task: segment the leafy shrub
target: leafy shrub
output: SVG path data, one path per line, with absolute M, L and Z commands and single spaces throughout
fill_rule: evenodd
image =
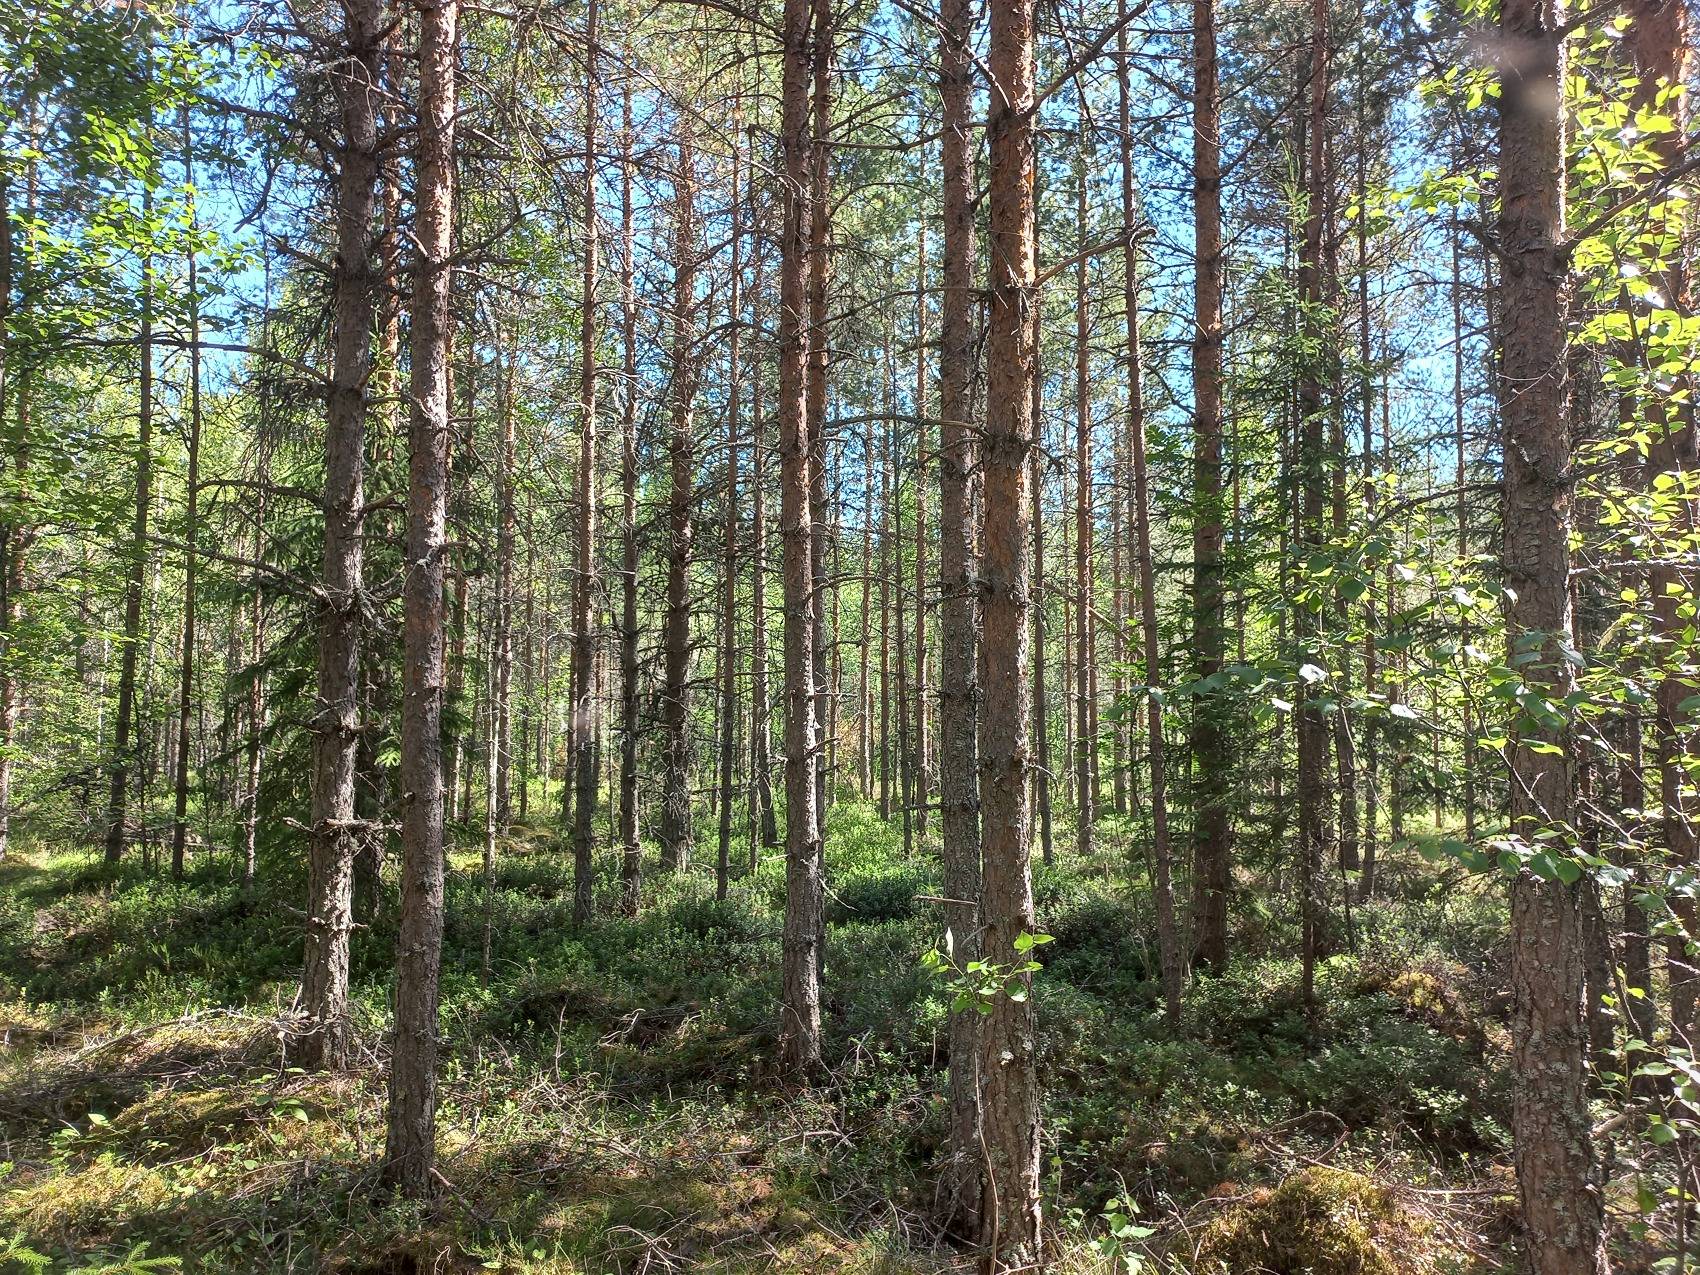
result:
M 936 882 L 930 874 L 916 867 L 904 867 L 896 870 L 878 871 L 861 870 L 834 885 L 828 897 L 827 918 L 830 923 L 841 924 L 852 921 L 868 923 L 907 919 L 916 913 L 918 896 L 936 892 Z
M 1054 941 L 1040 955 L 1048 975 L 1094 992 L 1131 991 L 1147 978 L 1156 960 L 1134 910 L 1124 902 L 1100 893 L 1085 893 L 1074 896 L 1037 919 L 1041 932 L 1051 935 Z

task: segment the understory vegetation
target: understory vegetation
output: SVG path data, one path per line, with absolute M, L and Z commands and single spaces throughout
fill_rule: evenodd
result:
M 805 1092 L 787 1087 L 772 1067 L 784 865 L 770 855 L 719 903 L 706 876 L 667 878 L 640 919 L 611 916 L 619 882 L 605 873 L 598 920 L 574 931 L 570 866 L 543 828 L 516 827 L 485 893 L 477 846 L 453 849 L 444 953 L 440 1192 L 435 1204 L 396 1203 L 375 1189 L 384 1125 L 384 1036 L 396 936 L 393 898 L 355 935 L 352 959 L 357 1066 L 311 1075 L 282 1062 L 300 968 L 300 868 L 279 859 L 245 888 L 226 861 L 203 861 L 180 882 L 160 879 L 135 858 L 111 868 L 90 855 L 29 843 L 0 868 L 0 1031 L 0 1234 L 56 1271 L 172 1257 L 186 1270 L 611 1272 L 806 1270 L 916 1272 L 955 1269 L 934 1228 L 949 990 L 920 961 L 943 933 L 931 860 L 905 860 L 896 829 L 859 804 L 840 804 L 829 821 L 829 927 L 823 1009 L 829 1077 Z M 1299 994 L 1295 912 L 1278 892 L 1249 907 L 1232 968 L 1196 982 L 1180 1032 L 1163 1027 L 1145 871 L 1125 855 L 1134 831 L 1106 818 L 1101 853 L 1036 870 L 1044 969 L 1035 979 L 1047 1197 L 1055 1201 L 1059 1271 L 1165 1270 L 1382 1275 L 1500 1270 L 1512 1228 L 1501 889 L 1403 847 L 1388 858 L 1383 895 L 1335 927 L 1309 1019 Z

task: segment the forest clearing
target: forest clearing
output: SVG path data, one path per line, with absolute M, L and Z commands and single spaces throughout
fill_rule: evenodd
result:
M 218 0 L 8 0 L 0 25 L 0 1275 L 802 1272 L 1161 1275 L 1625 1275 L 1700 1271 L 1699 670 L 1692 0 L 938 0 Z

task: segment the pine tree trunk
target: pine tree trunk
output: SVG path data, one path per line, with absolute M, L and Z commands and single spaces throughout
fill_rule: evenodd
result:
M 1076 849 L 1083 858 L 1093 853 L 1097 798 L 1095 776 L 1096 731 L 1094 722 L 1096 666 L 1093 560 L 1095 530 L 1093 428 L 1091 408 L 1089 279 L 1088 260 L 1084 254 L 1076 265 L 1075 326 L 1075 592 L 1077 621 L 1075 669 L 1077 690 L 1076 755 Z M 1084 252 L 1088 236 L 1085 139 L 1084 125 L 1077 140 L 1076 225 L 1077 249 Z
M 983 464 L 986 509 L 983 572 L 985 695 L 981 739 L 981 787 L 984 815 L 983 878 L 981 905 L 983 960 L 1010 969 L 1027 960 L 1018 942 L 1035 927 L 1030 866 L 1028 679 L 1028 468 L 1033 439 L 1032 395 L 1036 356 L 1028 316 L 1035 288 L 1034 6 L 1031 0 L 993 0 L 990 9 L 990 107 L 988 384 Z M 1039 1176 L 1041 1168 L 1034 1014 L 1030 998 L 998 994 L 981 1024 L 980 1089 L 985 1165 L 981 1227 L 982 1269 L 992 1274 L 1029 1268 L 1042 1260 Z
M 1570 644 L 1569 538 L 1571 527 L 1571 463 L 1567 403 L 1568 258 L 1565 249 L 1565 127 L 1559 101 L 1565 61 L 1558 0 L 1503 0 L 1500 25 L 1499 170 L 1500 211 L 1496 235 L 1505 257 L 1497 328 L 1505 459 L 1504 561 L 1511 647 L 1537 657 L 1519 667 L 1525 682 L 1552 703 L 1562 703 L 1576 683 L 1566 651 Z M 1533 1275 L 1604 1272 L 1602 1183 L 1590 1136 L 1584 1032 L 1582 935 L 1575 887 L 1524 870 L 1512 884 L 1513 1131 L 1527 1258 Z M 1571 731 L 1523 721 L 1514 745 L 1510 804 L 1511 834 L 1525 839 L 1571 825 L 1576 804 Z
M 1207 678 L 1220 670 L 1224 654 L 1222 541 L 1222 280 L 1221 173 L 1215 0 L 1192 0 L 1195 230 L 1195 307 L 1193 345 L 1193 667 L 1196 678 Z M 1227 958 L 1227 908 L 1231 879 L 1229 799 L 1229 740 L 1221 704 L 1208 695 L 1195 701 L 1190 747 L 1194 772 L 1194 874 L 1193 925 L 1196 959 L 1207 967 L 1220 970 Z
M 21 618 L 26 532 L 22 518 L 10 517 L 0 527 L 0 552 L 5 556 L 0 577 L 0 862 L 6 858 L 12 827 L 13 750 L 22 703 L 21 680 L 14 671 L 11 656 Z M 10 179 L 0 172 L 0 432 L 5 433 L 14 456 L 14 467 L 19 493 L 27 492 L 28 410 L 27 376 L 15 375 L 18 405 L 10 430 L 4 427 L 9 368 L 8 359 L 15 271 L 11 213 Z
M 337 84 L 343 131 L 342 169 L 337 181 L 337 259 L 333 281 L 337 317 L 331 359 L 331 388 L 325 419 L 325 551 L 318 623 L 318 720 L 313 732 L 313 800 L 308 867 L 308 939 L 301 978 L 301 1007 L 307 1029 L 296 1048 L 298 1066 L 341 1068 L 347 1062 L 348 938 L 354 924 L 354 854 L 361 835 L 355 807 L 355 771 L 360 740 L 360 619 L 364 586 L 365 396 L 372 372 L 372 318 L 378 275 L 373 260 L 377 180 L 377 91 L 382 8 L 376 0 L 362 0 L 347 8 L 347 52 Z
M 1679 0 L 1638 0 L 1630 6 L 1629 46 L 1638 78 L 1632 104 L 1673 117 L 1673 128 L 1650 138 L 1665 171 L 1675 170 L 1688 152 L 1689 94 L 1680 90 L 1687 84 L 1689 49 L 1686 6 Z M 1654 723 L 1655 758 L 1659 777 L 1661 832 L 1673 869 L 1690 872 L 1700 854 L 1696 825 L 1700 811 L 1687 770 L 1688 760 L 1700 752 L 1700 728 L 1696 713 L 1681 706 L 1699 690 L 1692 674 L 1670 669 L 1659 677 Z M 1680 490 L 1691 490 L 1700 466 L 1700 438 L 1694 425 L 1692 404 L 1674 408 L 1655 396 L 1644 407 L 1652 440 L 1647 459 L 1648 483 L 1662 473 L 1677 476 Z M 1674 651 L 1686 649 L 1692 619 L 1688 612 L 1700 583 L 1700 571 L 1663 563 L 1653 566 L 1648 575 L 1656 629 Z M 1694 1035 L 1700 1003 L 1700 977 L 1691 943 L 1681 934 L 1671 940 L 1667 954 L 1671 989 L 1671 1028 L 1684 1039 Z M 1666 306 L 1683 315 L 1691 312 L 1685 242 L 1679 222 L 1665 249 L 1668 263 L 1660 282 Z M 1670 900 L 1688 937 L 1700 927 L 1700 916 L 1693 899 L 1677 894 Z M 1673 552 L 1660 557 L 1676 560 L 1693 556 Z M 1659 99 L 1673 86 L 1678 91 Z
M 934 783 L 929 710 L 927 619 L 929 436 L 927 417 L 927 237 L 924 219 L 917 231 L 917 279 L 915 321 L 916 375 L 913 409 L 916 431 L 915 467 L 913 473 L 915 497 L 914 588 L 915 809 L 916 831 L 924 837 L 928 827 L 930 796 Z
M 716 898 L 726 899 L 729 881 L 737 714 L 737 534 L 739 507 L 739 450 L 740 384 L 742 211 L 740 201 L 742 154 L 734 132 L 730 201 L 732 226 L 729 304 L 727 438 L 727 488 L 723 544 L 723 588 L 719 757 L 719 811 L 716 880 Z M 741 110 L 734 110 L 734 118 L 741 117 Z
M 622 93 L 621 176 L 621 293 L 623 366 L 621 483 L 622 487 L 621 552 L 621 703 L 619 789 L 619 840 L 621 848 L 622 912 L 635 917 L 640 908 L 642 864 L 638 817 L 638 763 L 637 748 L 639 724 L 638 647 L 638 558 L 636 502 L 638 478 L 636 407 L 636 330 L 633 131 L 631 79 L 627 76 Z
M 1032 581 L 1032 728 L 1035 759 L 1032 780 L 1033 797 L 1037 810 L 1043 864 L 1050 865 L 1054 862 L 1054 843 L 1046 638 L 1047 625 L 1043 504 L 1044 478 L 1041 430 L 1039 357 L 1040 315 L 1036 296 L 1031 321 L 1035 366 L 1030 406 L 1035 445 L 1029 455 L 1029 484 L 1031 489 Z
M 970 104 L 974 85 L 972 59 L 973 11 L 971 0 L 944 0 L 940 13 L 939 70 L 943 118 L 942 165 L 943 274 L 940 313 L 940 452 L 939 471 L 940 678 L 939 743 L 943 881 L 952 945 L 960 963 L 978 959 L 979 939 L 977 915 L 981 873 L 978 779 L 977 587 L 971 482 L 975 459 L 972 391 L 974 368 L 973 321 L 974 223 L 971 193 L 973 182 L 973 140 Z M 970 1238 L 979 1228 L 981 1175 L 977 1073 L 979 1015 L 973 1007 L 954 1010 L 949 1019 L 949 1157 L 943 1183 L 944 1222 L 953 1234 Z
M 1133 547 L 1140 601 L 1139 621 L 1147 690 L 1139 697 L 1144 700 L 1150 785 L 1149 802 L 1152 829 L 1155 903 L 1157 915 L 1160 968 L 1166 1018 L 1172 1026 L 1178 1022 L 1183 992 L 1184 961 L 1174 899 L 1172 842 L 1168 820 L 1166 742 L 1162 706 L 1153 691 L 1158 687 L 1161 651 L 1150 518 L 1151 503 L 1143 388 L 1143 359 L 1139 321 L 1139 271 L 1137 250 L 1132 237 L 1138 210 L 1135 194 L 1130 81 L 1125 31 L 1118 33 L 1118 97 L 1121 150 L 1121 187 L 1123 222 L 1130 236 L 1124 266 L 1128 412 L 1127 435 L 1133 478 Z M 1118 16 L 1125 24 L 1128 0 L 1118 0 Z
M 194 684 L 198 571 L 200 459 L 203 428 L 200 333 L 199 271 L 198 253 L 192 245 L 187 254 L 187 298 L 189 330 L 189 410 L 184 538 L 187 545 L 184 564 L 182 640 L 178 693 L 177 743 L 172 850 L 172 872 L 175 880 L 183 877 L 187 841 L 190 762 L 190 731 L 194 702 Z M 188 195 L 187 219 L 194 226 L 195 204 L 193 193 L 193 144 L 191 112 L 184 107 L 182 125 L 184 180 Z M 5 704 L 0 701 L 0 732 L 4 731 Z
M 758 865 L 760 848 L 775 848 L 779 842 L 771 785 L 771 713 L 767 658 L 767 545 L 766 481 L 753 483 L 751 560 L 752 617 L 751 666 L 751 779 L 759 829 L 759 842 L 752 842 L 750 861 L 752 872 Z M 758 362 L 753 379 L 752 473 L 766 475 L 763 366 Z M 759 302 L 765 293 L 763 273 L 759 257 L 753 294 Z
M 414 237 L 417 249 L 410 330 L 411 397 L 404 609 L 404 693 L 401 742 L 402 885 L 395 999 L 395 1033 L 389 1085 L 389 1112 L 384 1168 L 384 1180 L 407 1198 L 429 1193 L 433 1172 L 437 1079 L 439 978 L 444 919 L 444 797 L 441 731 L 444 667 L 444 585 L 449 480 L 451 301 L 458 0 L 419 4 L 419 99 L 416 132 Z
M 692 511 L 695 475 L 695 445 L 693 415 L 698 363 L 695 323 L 696 244 L 694 123 L 689 111 L 679 112 L 677 170 L 674 185 L 674 268 L 672 404 L 668 444 L 670 471 L 666 605 L 663 638 L 663 787 L 660 832 L 662 869 L 679 872 L 689 867 L 692 835 L 692 752 L 690 702 L 691 650 L 689 580 L 693 533 Z
M 827 330 L 831 224 L 831 164 L 828 146 L 831 104 L 831 67 L 834 38 L 832 0 L 812 0 L 811 77 L 812 81 L 808 216 L 808 302 L 807 389 L 811 547 L 811 659 L 815 701 L 814 713 L 820 750 L 813 761 L 817 828 L 814 840 L 818 855 L 824 855 L 825 822 L 831 798 L 828 754 L 833 744 L 828 701 L 830 693 L 828 661 L 837 619 L 826 611 L 829 517 L 826 486 L 827 413 L 829 342 Z M 817 868 L 824 882 L 824 860 Z

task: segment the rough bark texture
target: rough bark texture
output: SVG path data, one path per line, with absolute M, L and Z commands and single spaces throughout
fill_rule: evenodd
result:
M 1555 703 L 1573 690 L 1568 538 L 1571 530 L 1571 456 L 1566 418 L 1568 261 L 1565 249 L 1565 128 L 1558 97 L 1565 61 L 1557 0 L 1504 0 L 1501 11 L 1499 129 L 1500 212 L 1497 230 L 1504 261 L 1497 326 L 1505 459 L 1504 570 L 1510 591 L 1509 626 L 1512 651 L 1534 656 L 1519 668 L 1527 685 Z M 1591 1142 L 1586 1093 L 1583 950 L 1576 889 L 1523 870 L 1512 885 L 1514 1140 L 1527 1258 L 1533 1275 L 1573 1275 L 1606 1271 L 1600 1174 Z M 1511 765 L 1510 817 L 1513 834 L 1526 839 L 1549 831 L 1568 841 L 1575 812 L 1575 777 L 1569 730 L 1520 720 Z
M 973 21 L 972 0 L 944 0 L 940 13 L 940 93 L 943 113 L 942 162 L 943 273 L 940 312 L 940 363 L 939 552 L 940 602 L 939 790 L 944 894 L 950 899 L 948 921 L 959 960 L 976 960 L 979 946 L 977 912 L 981 867 L 977 724 L 976 585 L 970 476 L 974 462 L 972 409 L 974 220 L 972 207 L 973 139 L 970 106 L 973 83 L 970 50 Z M 978 1016 L 972 1008 L 952 1012 L 949 1027 L 950 1156 L 941 1193 L 945 1223 L 958 1235 L 975 1235 L 980 1211 L 979 1113 L 976 1075 Z
M 594 608 L 598 493 L 596 481 L 597 447 L 597 324 L 596 301 L 599 268 L 596 194 L 597 90 L 596 52 L 598 3 L 590 0 L 586 13 L 586 53 L 584 247 L 580 325 L 581 365 L 579 406 L 580 436 L 577 482 L 578 522 L 576 542 L 571 665 L 574 700 L 571 706 L 574 796 L 572 838 L 574 864 L 574 924 L 588 923 L 592 910 L 594 818 L 597 805 L 597 769 L 600 742 L 596 703 Z
M 1028 684 L 1028 462 L 1033 440 L 1032 388 L 1036 357 L 1028 318 L 1035 282 L 1034 6 L 1031 0 L 994 0 L 990 7 L 989 213 L 990 271 L 984 447 L 985 517 L 983 568 L 985 707 L 981 730 L 981 787 L 984 817 L 981 911 L 983 958 L 997 967 L 1016 967 L 1027 959 L 1015 944 L 1035 927 L 1030 867 Z M 1030 1268 L 1041 1260 L 1040 1157 L 1034 1019 L 1031 998 L 1015 999 L 1006 993 L 996 996 L 983 1022 L 979 1054 L 982 1137 L 985 1150 L 981 1221 L 982 1269 L 992 1273 Z
M 778 405 L 783 557 L 786 834 L 786 901 L 782 944 L 781 1053 L 786 1069 L 801 1078 L 818 1069 L 821 1059 L 819 959 L 822 913 L 821 847 L 813 769 L 817 760 L 813 660 L 813 563 L 809 489 L 810 445 L 806 398 L 805 277 L 808 254 L 806 207 L 810 152 L 808 130 L 809 0 L 784 0 L 781 144 L 783 163 L 783 223 L 780 242 L 779 387 Z
M 693 536 L 693 502 L 695 471 L 694 403 L 699 362 L 696 344 L 696 275 L 695 156 L 692 115 L 681 111 L 674 188 L 674 267 L 672 408 L 668 444 L 670 475 L 666 601 L 663 635 L 663 785 L 660 836 L 662 868 L 679 871 L 689 866 L 692 836 L 690 682 L 691 655 L 689 577 Z
M 386 1181 L 405 1196 L 425 1196 L 432 1181 L 437 1080 L 439 975 L 443 932 L 444 796 L 441 732 L 444 685 L 444 588 L 450 420 L 449 362 L 458 11 L 456 0 L 418 3 L 420 92 L 416 138 L 414 238 L 417 246 L 410 335 L 409 479 L 404 587 L 404 694 L 401 743 L 402 889 L 395 1000 L 395 1033 L 389 1087 L 389 1113 L 384 1172 Z
M 1205 678 L 1220 670 L 1224 653 L 1222 554 L 1222 300 L 1221 173 L 1215 0 L 1193 0 L 1195 255 L 1195 307 L 1193 345 L 1193 655 L 1195 676 Z M 1206 696 L 1196 702 L 1190 744 L 1194 772 L 1194 872 L 1193 924 L 1196 958 L 1209 967 L 1220 968 L 1227 956 L 1227 908 L 1231 866 L 1228 778 L 1228 740 L 1219 705 Z
M 317 617 L 318 704 L 314 730 L 306 942 L 300 1005 L 307 1023 L 296 1052 L 300 1065 L 341 1067 L 346 1060 L 353 859 L 359 835 L 355 804 L 360 715 L 359 690 L 363 557 L 362 527 L 366 401 L 372 366 L 372 328 L 377 280 L 373 228 L 379 165 L 377 146 L 381 5 L 375 0 L 359 0 L 346 6 L 346 51 L 335 79 L 344 138 L 337 187 L 337 249 L 333 279 L 335 316 L 332 376 L 326 416 L 324 522 L 321 592 Z

